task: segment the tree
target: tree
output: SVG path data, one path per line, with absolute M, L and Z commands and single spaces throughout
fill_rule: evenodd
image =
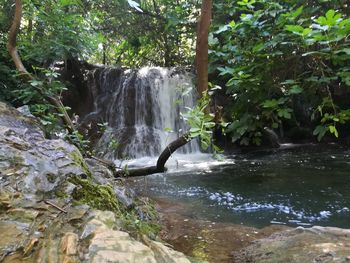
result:
M 202 3 L 200 19 L 199 19 L 197 31 L 196 52 L 196 58 L 197 84 L 197 89 L 200 96 L 202 95 L 202 93 L 208 89 L 208 37 L 211 20 L 212 14 L 212 0 L 203 0 Z
M 24 66 L 18 53 L 17 46 L 16 41 L 17 43 L 17 35 L 19 31 L 21 22 L 22 14 L 22 1 L 20 0 L 16 0 L 15 3 L 15 13 L 11 27 L 9 33 L 7 47 L 9 53 L 16 67 L 19 72 L 20 73 L 26 75 L 27 78 L 32 79 L 34 78 L 28 72 Z
M 15 0 L 15 12 L 12 24 L 9 33 L 7 47 L 13 61 L 17 69 L 21 75 L 25 80 L 34 81 L 38 84 L 42 82 L 36 80 L 34 76 L 30 73 L 27 70 L 24 66 L 20 57 L 18 53 L 17 46 L 17 36 L 19 32 L 21 23 L 23 6 L 21 0 Z M 55 95 L 56 94 L 51 94 L 42 89 L 39 85 L 33 85 L 41 96 L 47 100 L 54 106 L 55 106 L 57 111 L 61 112 L 62 119 L 70 133 L 73 133 L 75 130 L 73 123 L 66 110 L 66 109 L 62 103 L 60 97 Z
M 336 136 L 348 136 L 350 115 L 349 93 L 350 81 L 349 61 L 350 56 L 349 47 L 350 25 L 349 10 L 344 0 L 330 1 L 307 1 L 293 0 L 289 1 L 275 0 L 243 0 L 241 1 L 222 1 L 214 5 L 215 19 L 210 38 L 210 71 L 215 77 L 215 83 L 224 86 L 226 120 L 230 122 L 226 131 L 231 140 L 242 145 L 254 144 L 259 145 L 265 142 L 266 127 L 279 132 L 281 137 L 285 136 L 295 141 L 312 140 L 312 135 L 316 135 L 319 140 L 328 133 Z

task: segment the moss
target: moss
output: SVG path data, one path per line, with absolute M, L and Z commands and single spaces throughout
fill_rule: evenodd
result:
M 131 222 L 131 225 L 134 225 L 134 227 L 139 233 L 144 234 L 150 237 L 155 238 L 160 231 L 161 227 L 158 223 L 159 219 L 157 209 L 156 211 L 155 204 L 148 198 L 141 198 L 136 201 L 136 209 L 132 210 L 133 215 L 128 215 L 126 219 L 128 222 L 128 218 Z
M 76 150 L 71 153 L 70 152 L 70 156 L 75 164 L 81 167 L 86 175 L 90 178 L 93 178 L 92 174 L 89 168 L 80 152 L 77 150 Z
M 90 205 L 93 208 L 101 210 L 107 210 L 115 212 L 119 216 L 123 210 L 121 204 L 118 200 L 111 186 L 109 185 L 99 185 L 91 181 L 91 179 L 83 179 L 77 176 L 73 176 L 69 181 L 78 186 L 73 192 L 73 198 L 78 202 Z
M 132 235 L 138 237 L 142 237 L 142 235 L 145 235 L 153 239 L 155 239 L 160 231 L 161 227 L 155 219 L 145 218 L 140 219 L 139 215 L 136 210 L 132 210 L 127 213 L 124 214 L 122 220 L 123 228 L 128 231 Z
M 69 195 L 65 190 L 61 190 L 65 188 L 63 187 L 57 187 L 54 191 L 54 196 L 61 199 L 68 198 L 69 196 Z
M 160 230 L 157 213 L 153 204 L 147 199 L 147 201 L 140 199 L 136 202 L 136 206 L 130 210 L 126 209 L 118 199 L 111 185 L 101 185 L 93 182 L 93 176 L 88 166 L 79 151 L 73 151 L 71 154 L 71 158 L 73 159 L 74 163 L 80 166 L 88 177 L 86 180 L 78 176 L 74 176 L 68 180 L 78 186 L 72 193 L 76 203 L 81 204 L 87 204 L 93 208 L 100 210 L 106 210 L 114 212 L 119 219 L 124 229 L 129 231 L 132 235 L 139 236 L 146 235 L 152 238 L 156 237 Z
M 73 192 L 72 195 L 77 204 L 87 204 L 93 208 L 100 210 L 106 210 L 114 212 L 121 223 L 121 227 L 135 237 L 141 237 L 142 235 L 146 235 L 151 238 L 155 238 L 159 232 L 161 228 L 158 222 L 158 214 L 153 204 L 148 200 L 138 199 L 136 208 L 129 210 L 123 207 L 122 203 L 118 200 L 116 195 L 113 190 L 112 186 L 108 185 L 100 185 L 95 183 L 90 179 L 83 179 L 77 176 L 75 176 L 68 180 L 78 186 Z

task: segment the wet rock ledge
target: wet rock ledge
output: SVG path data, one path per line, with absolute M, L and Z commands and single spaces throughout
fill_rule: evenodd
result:
M 95 262 L 171 262 L 182 263 L 191 262 L 181 253 L 173 250 L 161 242 L 153 240 L 142 234 L 142 226 L 151 233 L 152 222 L 140 224 L 140 217 L 147 221 L 147 213 L 142 212 L 142 207 L 129 197 L 122 185 L 113 179 L 109 171 L 90 160 L 84 160 L 77 148 L 61 139 L 50 140 L 46 139 L 35 118 L 24 115 L 15 109 L 0 102 L 0 262 Z M 124 230 L 133 225 L 141 230 L 132 236 Z

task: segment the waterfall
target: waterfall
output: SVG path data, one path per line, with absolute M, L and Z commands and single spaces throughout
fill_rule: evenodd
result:
M 100 156 L 111 159 L 122 158 L 138 158 L 148 156 L 158 156 L 163 149 L 172 141 L 189 129 L 180 114 L 186 112 L 186 107 L 193 107 L 195 100 L 193 85 L 193 75 L 187 71 L 176 69 L 171 69 L 156 67 L 147 67 L 137 70 L 127 70 L 119 68 L 98 68 L 89 73 L 88 80 L 94 105 L 94 111 L 85 117 L 98 116 L 99 122 L 108 124 L 97 144 L 97 150 Z M 193 141 L 178 150 L 183 153 L 199 152 L 198 142 Z

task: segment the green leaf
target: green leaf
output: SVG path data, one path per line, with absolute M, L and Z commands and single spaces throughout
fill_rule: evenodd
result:
M 272 128 L 275 129 L 279 127 L 279 124 L 275 122 L 276 123 L 272 123 Z
M 311 51 L 309 52 L 303 53 L 302 56 L 319 55 L 321 56 L 328 55 L 326 53 L 318 51 Z
M 317 135 L 317 140 L 320 141 L 321 141 L 321 140 L 324 136 L 328 129 L 328 128 L 322 125 L 318 125 L 313 132 L 313 135 Z
M 280 83 L 286 85 L 296 84 L 296 81 L 292 79 L 287 79 L 289 80 L 286 80 L 283 82 Z
M 265 45 L 265 43 L 260 43 L 256 45 L 255 45 L 252 50 L 254 52 L 258 52 L 264 49 Z
M 299 14 L 300 16 L 303 10 L 303 6 L 300 6 L 295 12 L 291 13 L 291 16 L 295 18 L 299 16 Z
M 335 10 L 331 9 L 327 11 L 326 14 L 326 19 L 328 20 L 332 20 L 335 14 Z
M 288 91 L 288 95 L 294 95 L 299 94 L 303 92 L 303 89 L 298 85 L 293 85 Z
M 219 42 L 218 38 L 214 37 L 212 33 L 210 33 L 208 37 L 208 44 L 211 46 L 213 46 L 219 43 Z M 214 51 L 216 55 L 217 52 Z
M 199 128 L 194 127 L 189 130 L 191 131 L 189 132 L 194 133 L 202 130 Z
M 43 81 L 36 80 L 32 80 L 31 82 L 30 80 L 30 85 L 34 87 L 38 87 L 43 85 Z
M 323 26 L 327 26 L 328 28 L 334 26 L 338 23 L 339 23 L 341 18 L 341 14 L 336 14 L 336 11 L 332 9 L 331 9 L 326 12 L 325 16 L 321 16 L 316 19 L 316 21 L 319 25 Z
M 216 32 L 215 30 L 215 34 L 219 34 L 226 31 L 230 29 L 230 25 L 223 25 L 225 26 L 221 26 Z
M 302 26 L 298 25 L 286 25 L 286 30 L 291 32 L 295 34 L 302 35 L 302 33 L 304 30 L 304 28 Z
M 274 99 L 270 100 L 267 100 L 262 103 L 262 106 L 265 108 L 274 108 L 278 106 L 278 101 Z
M 256 0 L 244 0 L 242 1 L 238 1 L 237 4 L 239 5 L 246 6 L 250 6 L 256 2 Z
M 234 69 L 229 67 L 223 67 L 225 68 L 221 67 L 216 68 L 220 71 L 219 77 L 220 76 L 222 76 L 227 74 L 232 75 L 234 71 Z
M 338 139 L 339 135 L 338 132 L 335 126 L 333 125 L 329 125 L 331 126 L 328 126 L 330 133 L 334 134 L 336 138 L 337 137 Z
M 203 150 L 207 150 L 209 146 L 209 145 L 206 141 L 202 140 L 201 141 L 201 147 Z
M 71 5 L 76 5 L 77 3 L 77 1 L 75 0 L 60 0 L 60 4 L 62 8 L 63 7 Z
M 309 28 L 305 28 L 304 30 L 303 28 L 302 35 L 304 37 L 311 33 L 312 31 L 313 30 Z
M 291 117 L 290 111 L 291 112 L 293 111 L 289 108 L 285 108 L 283 109 L 279 109 L 277 113 L 279 117 L 282 117 L 286 119 L 290 119 Z

